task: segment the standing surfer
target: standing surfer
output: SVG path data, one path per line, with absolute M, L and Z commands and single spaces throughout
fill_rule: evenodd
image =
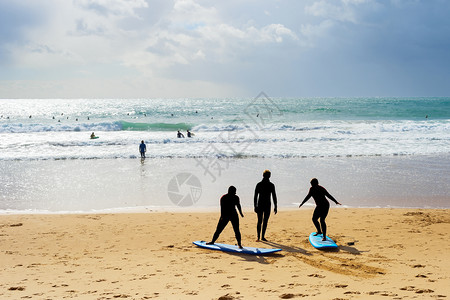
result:
M 275 186 L 270 180 L 271 173 L 268 169 L 263 172 L 263 177 L 262 181 L 257 184 L 255 189 L 254 198 L 254 210 L 257 214 L 258 219 L 257 224 L 257 241 L 260 241 L 260 236 L 262 241 L 266 241 L 265 236 L 267 226 L 271 211 L 271 195 L 273 200 L 274 206 L 274 213 L 277 214 L 277 198 L 275 190 Z
M 139 149 L 141 157 L 141 158 L 145 158 L 146 146 L 143 140 L 142 139 L 140 146 L 139 144 Z
M 239 228 L 239 217 L 236 211 L 236 206 L 242 218 L 244 216 L 241 207 L 239 198 L 236 194 L 236 189 L 233 185 L 228 188 L 228 193 L 222 196 L 220 200 L 221 211 L 221 215 L 215 232 L 211 241 L 206 244 L 211 245 L 215 243 L 221 233 L 228 223 L 231 221 L 235 235 L 239 248 L 243 248 L 241 244 L 241 234 Z
M 312 196 L 316 204 L 316 207 L 313 214 L 312 220 L 317 230 L 315 236 L 323 234 L 322 240 L 326 242 L 326 235 L 327 227 L 325 221 L 329 211 L 330 204 L 326 197 L 330 199 L 338 205 L 341 205 L 324 187 L 320 186 L 318 181 L 315 177 L 310 181 L 311 187 L 308 194 L 303 201 L 299 206 L 300 207 L 307 201 L 308 201 Z M 319 220 L 320 218 L 320 224 Z

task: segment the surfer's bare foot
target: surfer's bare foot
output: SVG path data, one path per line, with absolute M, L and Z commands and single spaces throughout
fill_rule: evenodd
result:
M 313 235 L 316 236 L 323 234 L 320 232 L 318 232 Z
M 323 236 L 322 241 L 326 241 L 326 237 L 324 237 Z
M 256 242 L 260 242 L 260 241 L 259 237 L 256 241 Z
M 206 245 L 214 245 L 214 242 L 207 242 Z
M 239 248 L 242 249 L 243 249 L 243 246 L 242 245 L 238 245 Z
M 261 240 L 263 241 L 267 241 L 267 239 L 263 237 Z

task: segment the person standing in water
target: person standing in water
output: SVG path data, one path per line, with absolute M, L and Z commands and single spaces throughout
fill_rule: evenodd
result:
M 254 210 L 258 217 L 257 224 L 257 241 L 260 241 L 260 236 L 262 241 L 266 241 L 265 234 L 267 226 L 271 211 L 271 195 L 273 200 L 274 206 L 274 213 L 277 214 L 277 198 L 275 190 L 275 185 L 269 180 L 272 173 L 268 170 L 263 171 L 263 177 L 262 181 L 257 184 L 255 189 L 254 198 Z
M 231 221 L 239 248 L 243 249 L 241 242 L 241 234 L 239 228 L 239 217 L 236 211 L 236 207 L 243 218 L 244 216 L 241 207 L 239 198 L 236 194 L 236 189 L 233 185 L 228 188 L 228 193 L 222 196 L 220 200 L 221 211 L 221 215 L 215 232 L 211 241 L 206 244 L 211 245 L 215 243 L 221 233 L 228 223 Z
M 143 140 L 142 139 L 140 146 L 139 144 L 139 149 L 141 157 L 141 158 L 145 158 L 146 148 L 146 146 Z
M 312 197 L 316 203 L 316 207 L 313 214 L 312 220 L 316 228 L 316 236 L 322 234 L 323 236 L 322 240 L 326 241 L 327 226 L 325 220 L 329 212 L 330 204 L 327 197 L 337 204 L 337 205 L 341 205 L 324 187 L 320 186 L 318 181 L 315 177 L 310 181 L 311 187 L 308 194 L 303 201 L 299 206 L 299 208 Z M 318 222 L 320 218 L 320 223 Z

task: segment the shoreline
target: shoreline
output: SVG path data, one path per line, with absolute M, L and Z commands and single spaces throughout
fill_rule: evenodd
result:
M 224 169 L 204 169 L 196 159 L 150 159 L 143 162 L 139 160 L 88 160 L 0 162 L 1 180 L 0 211 L 99 212 L 108 211 L 162 208 L 170 210 L 214 208 L 218 207 L 218 200 L 227 190 L 230 185 L 235 185 L 243 207 L 253 207 L 254 186 L 261 180 L 263 170 L 268 169 L 272 171 L 271 181 L 275 184 L 280 207 L 290 207 L 301 201 L 308 191 L 310 186 L 309 181 L 314 177 L 338 200 L 349 207 L 375 207 L 450 208 L 450 186 L 447 180 L 450 176 L 450 164 L 449 155 L 441 156 L 405 157 L 342 158 L 260 159 L 256 158 L 212 161 Z M 190 175 L 196 181 L 191 184 L 178 184 Z M 178 200 L 189 194 L 190 203 Z M 438 187 L 430 190 L 430 186 Z
M 11 216 L 56 215 L 111 215 L 134 214 L 148 214 L 152 213 L 154 214 L 171 213 L 175 214 L 220 213 L 220 207 L 214 207 L 195 207 L 191 208 L 169 207 L 141 207 L 117 208 L 101 210 L 83 211 L 4 211 L 0 211 L 0 218 L 3 216 Z M 354 207 L 343 205 L 337 206 L 330 201 L 330 210 L 352 209 L 357 210 L 372 209 L 379 210 L 377 209 L 410 210 L 449 210 L 450 208 L 444 207 L 396 207 L 392 206 L 386 207 Z M 298 206 L 300 202 L 290 207 L 283 206 L 283 207 L 278 206 L 278 211 L 283 211 L 292 212 L 300 209 L 313 210 L 316 206 L 311 199 L 300 208 Z M 242 211 L 253 212 L 252 207 L 242 207 Z
M 312 208 L 280 209 L 277 215 L 271 215 L 267 232 L 268 243 L 255 243 L 256 214 L 246 208 L 240 225 L 244 246 L 252 246 L 284 249 L 278 254 L 267 256 L 239 255 L 201 249 L 192 244 L 193 240 L 208 240 L 214 232 L 220 212 L 161 212 L 104 214 L 0 215 L 1 267 L 0 297 L 10 299 L 33 298 L 58 299 L 69 297 L 79 297 L 87 299 L 111 299 L 118 298 L 141 299 L 219 299 L 256 299 L 293 299 L 305 297 L 316 299 L 358 299 L 377 298 L 408 299 L 418 297 L 422 299 L 444 299 L 450 296 L 449 280 L 450 220 L 448 209 L 368 208 L 332 208 L 327 219 L 328 235 L 340 246 L 337 252 L 325 252 L 314 249 L 308 242 L 308 234 L 315 229 L 311 221 Z M 235 244 L 233 232 L 229 224 L 216 242 Z

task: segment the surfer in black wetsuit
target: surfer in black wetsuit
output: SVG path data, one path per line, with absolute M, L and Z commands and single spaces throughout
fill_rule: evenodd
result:
M 325 218 L 327 217 L 329 210 L 330 206 L 329 201 L 325 198 L 327 197 L 337 204 L 337 205 L 341 205 L 333 196 L 329 194 L 327 190 L 324 187 L 320 186 L 318 180 L 315 178 L 313 178 L 310 183 L 311 183 L 311 187 L 308 194 L 303 201 L 299 206 L 300 207 L 307 201 L 308 201 L 312 196 L 316 204 L 316 207 L 313 214 L 312 220 L 317 230 L 315 236 L 323 234 L 322 240 L 326 242 L 326 235 L 327 227 L 325 222 Z M 319 217 L 320 219 L 320 224 L 319 221 Z
M 214 244 L 225 227 L 231 221 L 239 248 L 243 248 L 241 244 L 241 234 L 239 228 L 239 218 L 235 208 L 237 208 L 241 216 L 244 217 L 241 207 L 239 198 L 236 194 L 236 189 L 234 186 L 230 186 L 227 194 L 223 195 L 220 200 L 221 214 L 215 233 L 214 233 L 212 241 L 206 244 L 210 245 Z
M 141 158 L 145 158 L 146 148 L 146 146 L 143 140 L 142 139 L 140 146 L 139 144 L 139 149 L 141 156 Z
M 257 214 L 258 218 L 257 225 L 257 241 L 260 241 L 260 236 L 262 241 L 266 241 L 265 236 L 267 226 L 271 211 L 271 195 L 274 203 L 274 213 L 277 214 L 277 198 L 275 190 L 275 185 L 269 180 L 272 173 L 268 170 L 263 171 L 263 177 L 262 181 L 257 184 L 255 189 L 254 198 L 254 210 Z

